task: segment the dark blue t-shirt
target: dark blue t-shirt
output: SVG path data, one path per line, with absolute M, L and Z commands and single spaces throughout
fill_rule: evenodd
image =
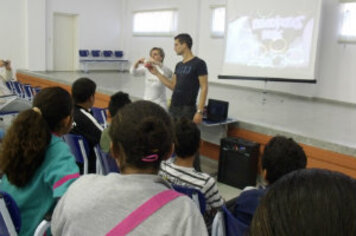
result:
M 243 232 L 247 231 L 252 221 L 252 219 L 261 199 L 266 193 L 267 189 L 263 188 L 258 188 L 260 189 L 254 189 L 242 192 L 238 198 L 237 198 L 235 207 L 233 213 L 233 214 L 239 222 L 241 232 Z
M 198 93 L 199 89 L 199 81 L 198 77 L 200 76 L 207 75 L 207 67 L 205 62 L 198 57 L 194 57 L 194 58 L 185 63 L 181 62 L 178 63 L 175 68 L 176 84 L 172 95 L 171 104 L 174 106 L 195 106 Z

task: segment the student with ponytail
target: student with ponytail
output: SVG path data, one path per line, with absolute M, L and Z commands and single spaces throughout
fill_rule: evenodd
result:
M 72 100 L 70 94 L 60 87 L 49 87 L 41 90 L 36 96 L 33 102 L 33 108 L 22 112 L 16 117 L 8 130 L 2 142 L 2 149 L 0 153 L 0 172 L 4 174 L 0 186 L 0 190 L 4 191 L 10 194 L 15 200 L 20 209 L 22 224 L 20 235 L 33 235 L 35 229 L 44 217 L 51 209 L 56 202 L 58 198 L 62 196 L 72 182 L 79 177 L 79 170 L 71 153 L 68 147 L 59 136 L 65 134 L 70 130 L 72 122 Z
M 206 227 L 202 216 L 198 209 L 189 198 L 171 190 L 170 185 L 157 175 L 160 167 L 160 162 L 168 158 L 172 151 L 172 126 L 170 117 L 161 106 L 148 101 L 139 101 L 127 105 L 121 109 L 113 119 L 110 129 L 110 134 L 112 141 L 112 153 L 120 168 L 121 174 L 113 173 L 106 176 L 88 175 L 82 177 L 72 185 L 56 206 L 52 219 L 52 234 L 57 235 L 167 235 L 207 235 Z

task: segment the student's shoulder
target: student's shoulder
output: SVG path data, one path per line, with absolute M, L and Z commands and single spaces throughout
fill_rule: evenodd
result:
M 195 170 L 193 170 L 193 173 L 197 176 L 201 178 L 203 178 L 207 181 L 210 181 L 208 180 L 213 181 L 213 180 L 215 181 L 213 177 L 208 174 L 204 172 L 200 172 Z
M 88 192 L 89 189 L 93 191 L 95 191 L 95 189 L 101 186 L 102 186 L 103 182 L 105 182 L 105 176 L 98 175 L 94 174 L 86 174 L 88 175 L 84 175 L 79 178 L 71 185 L 70 189 L 70 193 L 74 194 L 74 195 L 79 192 Z
M 183 194 L 182 194 L 172 202 L 172 206 L 171 206 L 174 211 L 177 211 L 185 214 L 192 215 L 196 214 L 200 215 L 200 213 L 192 199 L 187 196 Z
M 52 135 L 50 143 L 47 149 L 46 155 L 52 155 L 59 158 L 63 156 L 64 155 L 71 154 L 69 147 L 63 140 L 61 137 L 58 137 L 54 135 Z
M 239 197 L 238 196 L 238 200 L 242 201 L 250 199 L 257 199 L 264 195 L 266 191 L 266 189 L 264 188 L 249 188 L 247 189 L 242 191 Z

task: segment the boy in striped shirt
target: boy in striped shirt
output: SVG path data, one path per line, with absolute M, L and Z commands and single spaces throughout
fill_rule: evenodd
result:
M 166 162 L 162 162 L 159 174 L 162 177 L 172 184 L 196 188 L 202 192 L 206 199 L 207 211 L 208 213 L 222 206 L 224 202 L 218 191 L 215 179 L 207 174 L 205 173 L 199 172 L 194 169 L 193 165 L 195 157 L 200 145 L 200 131 L 195 123 L 187 119 L 183 118 L 175 123 L 175 138 L 174 142 L 175 146 L 176 160 L 172 163 Z

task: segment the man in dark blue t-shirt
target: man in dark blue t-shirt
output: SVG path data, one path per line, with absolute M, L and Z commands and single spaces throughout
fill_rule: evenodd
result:
M 192 44 L 192 37 L 188 34 L 180 34 L 175 37 L 174 48 L 177 54 L 182 56 L 183 60 L 176 65 L 173 76 L 171 80 L 164 76 L 153 67 L 150 71 L 159 78 L 164 85 L 173 91 L 170 108 L 169 109 L 170 114 L 175 118 L 185 117 L 192 120 L 197 124 L 202 122 L 204 108 L 206 100 L 208 88 L 207 77 L 207 67 L 205 62 L 199 58 L 193 55 L 191 50 Z M 201 90 L 198 103 L 196 105 L 199 88 Z
M 177 54 L 182 56 L 183 60 L 176 65 L 174 73 L 171 80 L 163 75 L 153 66 L 150 70 L 151 73 L 157 76 L 164 85 L 173 91 L 169 111 L 173 118 L 177 119 L 185 117 L 197 124 L 201 124 L 203 117 L 203 112 L 207 96 L 208 89 L 207 74 L 207 67 L 205 62 L 199 58 L 193 55 L 191 50 L 192 44 L 192 37 L 188 34 L 180 34 L 175 37 L 174 48 Z M 201 171 L 199 154 L 197 154 L 194 164 L 194 168 L 198 171 Z M 198 104 L 196 104 L 197 96 L 199 91 L 199 87 L 201 91 Z

